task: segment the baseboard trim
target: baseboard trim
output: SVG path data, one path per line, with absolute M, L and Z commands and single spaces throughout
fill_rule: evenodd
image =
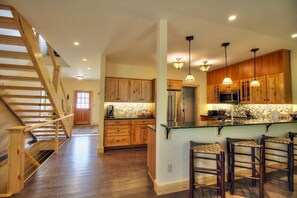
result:
M 104 154 L 104 147 L 101 147 L 97 146 L 97 153 L 100 154 Z
M 157 195 L 162 195 L 177 192 L 187 190 L 189 189 L 189 179 L 185 180 L 169 183 L 159 184 L 155 179 L 154 182 L 154 189 Z M 215 184 L 217 181 L 216 176 L 208 176 L 204 177 L 199 177 L 198 179 L 198 183 L 201 184 Z M 238 170 L 236 171 L 236 175 L 243 175 L 241 176 L 247 175 L 251 175 L 251 170 L 243 169 L 242 170 Z M 276 166 L 279 165 L 274 163 L 272 164 L 268 164 L 271 166 L 284 168 L 284 166 Z M 267 172 L 271 172 L 276 170 L 267 168 Z M 226 179 L 227 181 L 227 172 L 225 177 Z M 234 179 L 239 179 L 242 177 L 238 177 Z

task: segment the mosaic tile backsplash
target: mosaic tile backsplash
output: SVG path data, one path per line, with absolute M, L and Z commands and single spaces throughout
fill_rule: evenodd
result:
M 117 118 L 136 118 L 140 115 L 152 115 L 152 110 L 153 108 L 152 103 L 105 103 L 104 106 L 105 112 L 105 116 L 106 114 L 108 105 L 113 105 L 114 107 L 114 117 Z
M 225 114 L 230 117 L 232 108 L 233 108 L 233 116 L 245 116 L 245 110 L 250 110 L 253 116 L 257 119 L 263 119 L 263 120 L 267 119 L 271 119 L 274 112 L 278 112 L 280 116 L 281 119 L 288 119 L 289 117 L 289 113 L 294 111 L 293 110 L 293 105 L 289 104 L 240 104 L 236 105 L 228 104 L 212 104 L 209 106 L 209 110 L 225 110 L 226 112 Z

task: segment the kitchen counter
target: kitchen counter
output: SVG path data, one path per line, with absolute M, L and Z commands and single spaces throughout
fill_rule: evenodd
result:
M 152 129 L 152 130 L 156 131 L 156 129 L 155 125 L 148 125 L 146 126 Z
M 104 120 L 134 120 L 141 119 L 139 120 L 146 119 L 156 119 L 153 117 L 149 117 L 145 118 L 139 117 L 141 118 L 135 117 L 137 118 L 133 117 L 135 118 L 104 118 Z
M 223 127 L 238 126 L 259 125 L 266 125 L 266 131 L 268 131 L 268 129 L 272 124 L 293 123 L 297 123 L 297 120 L 293 120 L 293 119 L 274 121 L 270 120 L 250 119 L 233 119 L 233 121 L 231 120 L 222 120 L 206 121 L 186 122 L 169 122 L 166 124 L 161 124 L 161 126 L 165 127 L 167 132 L 167 139 L 169 133 L 171 129 L 177 129 L 196 128 L 200 128 L 217 127 L 218 129 L 218 135 L 220 135 L 220 132 Z

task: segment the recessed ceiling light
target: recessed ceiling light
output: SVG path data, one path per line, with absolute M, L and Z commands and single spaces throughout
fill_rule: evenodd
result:
M 79 75 L 75 77 L 79 80 L 83 80 L 84 78 L 84 76 L 80 75 Z
M 73 42 L 74 45 L 77 46 L 79 45 L 79 42 Z
M 85 58 L 81 59 L 86 62 L 88 60 Z
M 90 66 L 89 68 L 86 69 L 91 70 Z
M 297 38 L 297 34 L 292 34 L 291 37 L 293 38 Z
M 234 15 L 232 15 L 227 18 L 229 19 L 227 20 L 232 21 L 236 19 L 236 16 Z

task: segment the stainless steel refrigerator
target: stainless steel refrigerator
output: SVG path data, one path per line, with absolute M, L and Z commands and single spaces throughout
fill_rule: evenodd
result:
M 181 91 L 168 91 L 168 102 L 167 119 L 168 121 L 172 121 L 177 122 L 182 121 L 182 95 Z

